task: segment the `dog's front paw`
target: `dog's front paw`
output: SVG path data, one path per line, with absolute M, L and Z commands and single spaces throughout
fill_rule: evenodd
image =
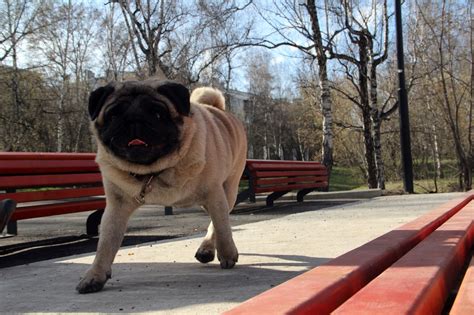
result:
M 195 257 L 199 262 L 203 263 L 207 263 L 213 261 L 215 257 L 215 250 L 213 249 L 204 248 L 200 247 L 197 251 L 195 255 Z
M 234 258 L 228 259 L 221 258 L 219 259 L 221 268 L 224 269 L 229 269 L 233 268 L 238 260 L 238 257 Z
M 218 259 L 220 263 L 221 268 L 224 269 L 230 269 L 234 267 L 238 260 L 238 253 L 236 249 L 235 252 L 226 255 L 222 255 L 218 253 Z
M 76 287 L 76 290 L 81 294 L 92 293 L 100 291 L 104 286 L 107 280 L 111 278 L 111 272 L 98 272 L 92 269 L 90 269 L 81 279 L 79 283 Z

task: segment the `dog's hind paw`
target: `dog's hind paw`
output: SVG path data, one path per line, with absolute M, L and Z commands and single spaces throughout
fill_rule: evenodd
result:
M 220 260 L 220 265 L 222 269 L 230 269 L 234 267 L 237 261 L 235 260 L 227 260 L 223 259 L 225 260 Z
M 219 258 L 221 268 L 224 269 L 230 269 L 234 267 L 238 260 L 238 253 L 236 252 L 235 254 L 229 257 L 221 257 L 221 255 L 218 255 L 218 260 Z
M 98 273 L 95 273 L 91 271 L 88 271 L 76 287 L 76 291 L 81 294 L 92 293 L 102 290 L 107 280 L 111 278 L 111 273 L 105 273 L 102 275 Z

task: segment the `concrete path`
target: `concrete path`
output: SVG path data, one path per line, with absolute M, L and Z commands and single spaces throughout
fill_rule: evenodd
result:
M 229 309 L 243 301 L 352 249 L 384 233 L 417 217 L 443 203 L 462 195 L 460 192 L 449 194 L 397 196 L 381 197 L 325 208 L 317 207 L 319 201 L 308 202 L 301 205 L 294 203 L 277 204 L 275 210 L 301 209 L 306 212 L 298 213 L 267 220 L 239 225 L 234 228 L 234 238 L 240 253 L 239 262 L 233 270 L 221 270 L 217 262 L 204 265 L 194 260 L 194 253 L 200 243 L 202 235 L 152 243 L 120 249 L 115 261 L 112 278 L 106 285 L 103 291 L 95 294 L 80 295 L 75 292 L 74 288 L 81 275 L 93 260 L 94 255 L 89 254 L 0 269 L 0 313 L 13 313 L 43 312 L 94 313 L 98 312 L 113 313 L 192 314 L 217 314 Z M 309 211 L 312 207 L 318 211 Z

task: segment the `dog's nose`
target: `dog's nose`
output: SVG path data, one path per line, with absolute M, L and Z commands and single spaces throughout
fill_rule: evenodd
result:
M 140 138 L 143 133 L 142 131 L 143 127 L 143 123 L 140 121 L 134 121 L 129 123 L 129 130 L 131 138 Z

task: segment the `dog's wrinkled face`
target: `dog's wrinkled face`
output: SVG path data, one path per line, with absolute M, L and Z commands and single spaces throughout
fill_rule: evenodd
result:
M 100 88 L 91 93 L 89 101 L 89 112 L 94 123 L 100 141 L 116 156 L 132 163 L 148 165 L 177 149 L 180 141 L 180 127 L 183 123 L 182 116 L 189 115 L 190 106 L 189 101 L 189 91 L 183 86 L 173 82 L 165 82 L 158 85 L 134 81 L 123 84 L 117 89 L 112 85 Z

